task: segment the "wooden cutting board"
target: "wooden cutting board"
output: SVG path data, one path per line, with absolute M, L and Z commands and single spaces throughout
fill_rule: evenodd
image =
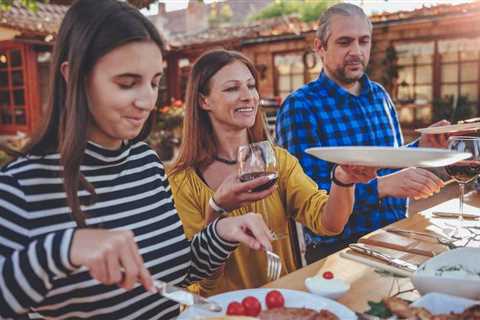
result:
M 449 249 L 444 245 L 429 241 L 425 241 L 414 238 L 410 238 L 382 230 L 378 230 L 378 232 L 361 238 L 359 242 L 371 245 L 388 248 L 400 251 L 408 252 L 414 254 L 430 257 L 432 257 L 439 254 Z

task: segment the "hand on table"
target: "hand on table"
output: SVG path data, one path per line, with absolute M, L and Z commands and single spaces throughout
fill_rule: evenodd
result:
M 420 199 L 429 197 L 440 190 L 445 184 L 443 181 L 434 174 L 426 170 L 419 168 L 407 168 L 400 171 L 384 176 L 378 178 L 378 189 L 379 197 L 384 198 L 382 197 L 390 196 L 398 198 L 409 198 Z

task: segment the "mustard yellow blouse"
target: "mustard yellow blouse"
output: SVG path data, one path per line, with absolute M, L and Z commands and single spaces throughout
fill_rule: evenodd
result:
M 284 234 L 288 233 L 288 215 L 294 216 L 295 220 L 310 228 L 314 232 L 324 235 L 334 235 L 322 225 L 320 218 L 328 197 L 325 191 L 319 190 L 315 182 L 307 176 L 296 158 L 280 147 L 275 147 L 279 170 L 278 187 L 273 194 L 263 200 L 254 202 L 228 213 L 228 216 L 236 216 L 251 212 L 268 215 L 268 220 L 273 222 L 273 230 Z M 202 281 L 199 288 L 201 294 L 208 296 L 232 290 L 260 287 L 268 282 L 266 278 L 266 258 L 264 252 L 253 250 L 245 246 L 241 245 L 231 256 L 223 269 L 209 279 Z M 193 168 L 188 168 L 169 177 L 176 207 L 183 223 L 186 235 L 190 239 L 203 228 L 209 199 L 214 193 L 197 174 Z M 281 257 L 283 267 L 282 274 L 286 274 L 295 270 L 294 256 L 292 251 L 290 237 L 279 240 L 273 241 L 273 251 Z

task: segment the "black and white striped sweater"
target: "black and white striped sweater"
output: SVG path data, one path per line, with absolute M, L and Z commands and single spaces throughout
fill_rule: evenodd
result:
M 60 175 L 59 154 L 51 154 L 41 157 L 36 156 L 22 157 L 0 170 L 0 319 L 25 317 L 28 312 L 30 318 L 87 319 L 172 319 L 178 315 L 179 305 L 156 294 L 148 293 L 139 285 L 129 291 L 114 286 L 106 286 L 93 279 L 85 268 L 74 268 L 69 259 L 70 246 L 76 226 L 70 216 Z M 87 226 L 109 229 L 128 229 L 133 231 L 141 254 L 148 269 L 154 278 L 171 283 L 184 285 L 206 276 L 218 268 L 234 249 L 235 244 L 222 240 L 216 233 L 214 222 L 190 242 L 186 240 L 181 223 L 174 206 L 170 189 L 163 167 L 155 153 L 144 142 L 128 145 L 116 151 L 107 150 L 93 143 L 88 143 L 80 170 L 97 192 L 96 203 L 81 208 L 88 215 Z M 80 198 L 88 196 L 88 192 L 80 190 Z

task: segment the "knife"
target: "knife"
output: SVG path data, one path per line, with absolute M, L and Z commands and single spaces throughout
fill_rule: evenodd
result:
M 169 299 L 185 305 L 190 306 L 194 305 L 208 310 L 214 312 L 220 312 L 223 310 L 221 306 L 214 301 L 210 301 L 197 294 L 192 293 L 187 290 L 165 282 L 159 280 L 155 280 L 154 283 L 155 286 L 158 290 L 159 294 Z
M 453 242 L 453 240 L 444 235 L 437 234 L 412 230 L 408 230 L 399 228 L 395 228 L 391 227 L 386 229 L 389 232 L 406 235 L 415 235 L 427 237 L 434 239 L 439 243 L 448 245 L 449 244 Z
M 416 271 L 419 267 L 416 265 L 401 259 L 393 257 L 387 254 L 373 248 L 365 244 L 360 243 L 349 244 L 349 248 L 355 251 L 374 257 L 383 261 L 395 267 L 412 272 Z

